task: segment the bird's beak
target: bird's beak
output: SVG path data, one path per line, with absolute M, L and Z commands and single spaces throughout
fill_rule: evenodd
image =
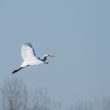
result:
M 56 57 L 53 55 L 47 55 L 50 57 Z

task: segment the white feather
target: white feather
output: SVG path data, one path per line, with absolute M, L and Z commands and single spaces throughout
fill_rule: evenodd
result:
M 38 59 L 35 53 L 34 49 L 31 44 L 32 43 L 26 43 L 22 45 L 21 50 L 21 56 L 23 60 L 23 64 L 22 62 L 21 67 L 24 67 L 28 65 L 37 65 L 43 63 L 43 62 Z

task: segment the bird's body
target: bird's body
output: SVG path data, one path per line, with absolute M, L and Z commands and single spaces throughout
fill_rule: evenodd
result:
M 21 56 L 23 60 L 23 61 L 20 68 L 16 70 L 15 70 L 11 73 L 13 74 L 22 69 L 29 66 L 34 65 L 38 65 L 44 63 L 44 64 L 48 64 L 47 59 L 49 57 L 54 57 L 54 56 L 47 54 L 42 57 L 44 58 L 37 57 L 35 53 L 35 51 L 31 43 L 26 43 L 22 45 L 21 50 Z

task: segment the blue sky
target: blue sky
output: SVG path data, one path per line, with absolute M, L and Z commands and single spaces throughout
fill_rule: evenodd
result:
M 9 0 L 0 0 L 0 62 L 1 67 L 0 72 L 0 80 L 1 84 L 4 79 L 9 78 L 17 77 L 23 80 L 23 81 L 30 90 L 33 91 L 37 88 L 46 88 L 50 96 L 53 99 L 67 103 L 71 102 L 78 100 L 86 100 L 98 97 L 110 96 L 110 66 L 110 31 L 110 15 L 109 11 L 110 9 L 109 5 L 110 1 L 106 0 L 44 0 Z M 35 48 L 37 56 L 41 56 L 46 53 L 52 53 L 56 55 L 56 58 L 50 60 L 50 62 L 48 65 L 44 65 L 34 66 L 24 70 L 12 76 L 11 73 L 14 69 L 18 68 L 21 63 L 20 49 L 23 42 L 31 42 Z

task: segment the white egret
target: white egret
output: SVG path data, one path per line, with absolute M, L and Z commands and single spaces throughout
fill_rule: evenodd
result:
M 13 71 L 12 74 L 13 74 L 20 70 L 24 68 L 32 65 L 36 65 L 44 63 L 44 64 L 48 64 L 47 58 L 50 57 L 54 57 L 54 56 L 49 54 L 45 54 L 42 58 L 36 56 L 34 49 L 31 43 L 26 43 L 22 45 L 21 50 L 21 56 L 23 60 L 23 61 L 20 68 Z

